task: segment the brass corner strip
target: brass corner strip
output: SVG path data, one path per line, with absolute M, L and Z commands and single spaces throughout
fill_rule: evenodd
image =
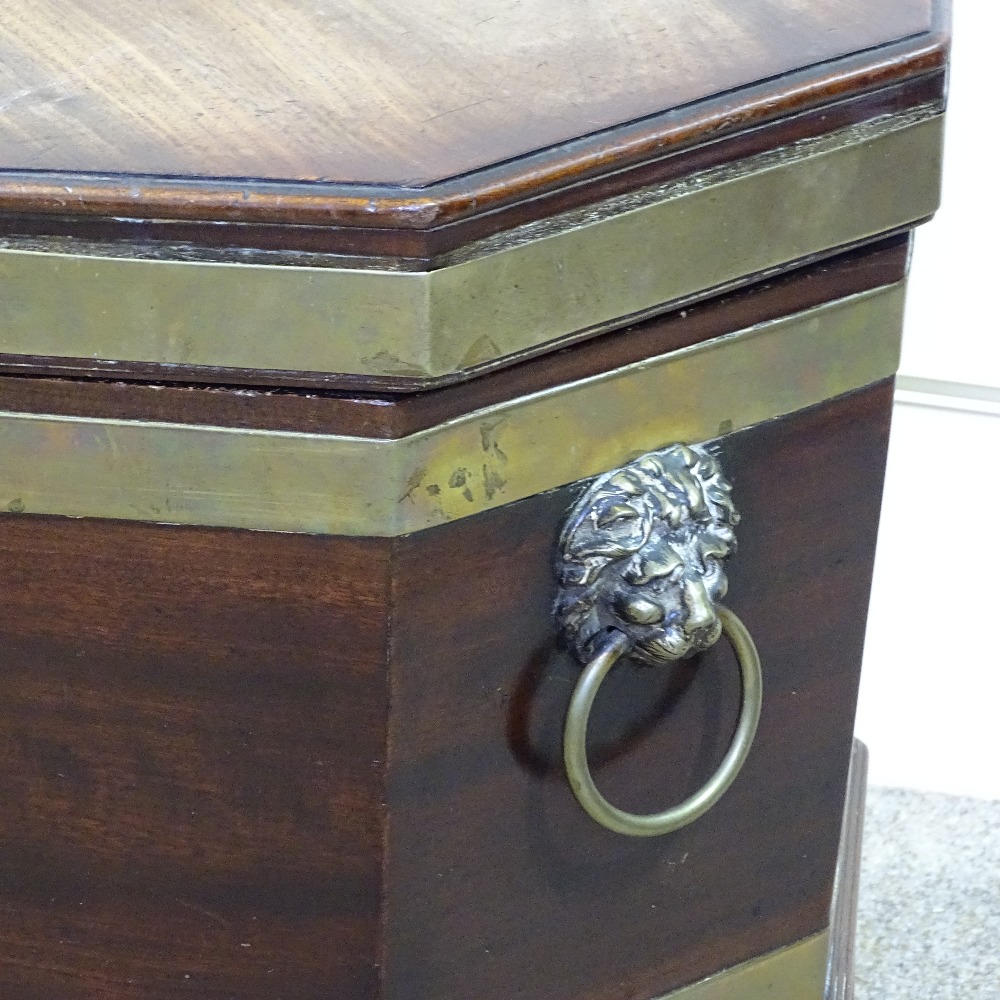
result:
M 844 813 L 834 882 L 830 932 L 831 937 L 830 958 L 827 972 L 825 1000 L 853 1000 L 855 941 L 860 886 L 862 841 L 867 784 L 868 754 L 866 745 L 856 738 L 853 741 L 847 782 Z
M 435 379 L 623 322 L 754 274 L 914 223 L 933 213 L 938 204 L 943 128 L 939 104 L 885 117 L 765 153 L 516 230 L 472 248 L 472 256 L 430 271 L 385 270 L 376 260 L 332 267 L 122 257 L 48 252 L 7 246 L 0 251 L 0 353 L 138 363 Z
M 789 946 L 770 952 L 664 996 L 658 1000 L 824 1000 L 824 990 L 829 944 L 829 932 L 825 930 Z
M 809 406 L 892 375 L 897 369 L 904 289 L 902 282 L 845 298 L 606 373 L 479 410 L 406 437 L 388 440 L 321 434 L 225 428 L 211 426 L 0 412 L 0 510 L 338 535 L 399 536 L 459 519 L 597 474 L 673 441 L 703 441 Z

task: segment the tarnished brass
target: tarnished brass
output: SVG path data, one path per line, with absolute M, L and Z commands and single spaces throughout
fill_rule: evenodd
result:
M 571 788 L 584 810 L 605 828 L 629 836 L 656 836 L 672 832 L 696 820 L 718 801 L 738 774 L 750 750 L 761 712 L 762 684 L 760 660 L 750 635 L 734 612 L 718 604 L 728 588 L 723 563 L 737 545 L 734 530 L 740 519 L 731 498 L 731 488 L 714 456 L 704 446 L 676 444 L 646 455 L 598 478 L 580 498 L 569 515 L 559 541 L 556 571 L 560 584 L 555 610 L 568 643 L 585 665 L 570 702 L 564 731 L 564 760 Z M 709 649 L 724 632 L 739 659 L 742 681 L 742 705 L 734 738 L 721 764 L 705 785 L 681 804 L 655 814 L 636 815 L 613 806 L 597 790 L 587 762 L 586 737 L 589 715 L 601 683 L 618 660 L 626 656 L 653 667 Z
M 252 264 L 221 260 L 161 259 L 19 249 L 15 240 L 0 250 L 0 353 L 98 360 L 434 379 L 622 323 L 664 309 L 664 304 L 722 288 L 751 275 L 912 223 L 933 213 L 938 204 L 942 118 L 937 105 L 868 122 L 612 200 L 596 208 L 572 212 L 486 240 L 430 271 L 391 270 L 386 260 L 328 258 L 328 266 L 298 266 L 289 262 Z
M 868 751 L 863 743 L 856 739 L 853 742 L 847 785 L 846 801 L 834 883 L 830 931 L 831 943 L 826 982 L 825 1000 L 854 1000 L 854 964 L 861 868 L 862 841 L 867 783 Z
M 897 367 L 904 288 L 901 283 L 835 301 L 688 348 L 487 408 L 397 440 L 9 412 L 0 412 L 0 510 L 329 534 L 395 536 L 444 523 L 598 474 L 671 441 L 702 441 L 814 404 L 892 375 Z
M 729 749 L 712 777 L 695 793 L 680 804 L 654 814 L 633 814 L 620 809 L 606 800 L 596 787 L 587 762 L 585 739 L 589 716 L 600 685 L 616 662 L 630 652 L 630 640 L 621 632 L 613 631 L 590 662 L 585 667 L 572 696 L 564 730 L 564 761 L 570 785 L 578 801 L 591 818 L 609 830 L 626 836 L 643 837 L 660 836 L 677 830 L 696 820 L 716 804 L 738 775 L 749 753 L 759 720 L 762 701 L 762 677 L 760 660 L 751 637 L 739 618 L 727 608 L 720 606 L 715 609 L 723 633 L 730 639 L 740 665 L 742 684 L 742 703 L 736 730 Z
M 799 942 L 763 955 L 671 993 L 658 1000 L 824 1000 L 824 981 L 829 943 L 829 932 L 825 930 Z
M 714 607 L 728 591 L 724 563 L 736 546 L 735 528 L 740 520 L 731 497 L 731 488 L 714 456 L 702 445 L 675 444 L 645 455 L 596 479 L 579 499 L 565 522 L 557 549 L 556 573 L 560 586 L 555 609 L 565 637 L 581 662 L 592 656 L 593 643 L 613 629 L 627 636 L 632 659 L 654 666 L 702 652 L 718 640 L 722 628 Z

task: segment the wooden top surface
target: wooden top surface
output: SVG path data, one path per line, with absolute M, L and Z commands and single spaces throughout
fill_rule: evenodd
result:
M 0 6 L 0 170 L 314 181 L 419 187 L 685 105 L 933 30 L 932 0 L 635 0 L 619 4 L 585 0 L 211 0 L 6 0 Z

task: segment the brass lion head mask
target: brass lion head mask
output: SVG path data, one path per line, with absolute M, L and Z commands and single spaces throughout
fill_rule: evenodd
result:
M 556 611 L 572 650 L 584 661 L 590 656 L 592 640 L 614 627 L 633 640 L 632 657 L 650 664 L 687 657 L 708 648 L 720 637 L 721 625 L 715 606 L 728 590 L 722 563 L 736 546 L 734 529 L 739 519 L 717 460 L 702 446 L 675 445 L 649 454 L 597 479 L 575 505 L 561 535 L 557 573 L 561 585 Z

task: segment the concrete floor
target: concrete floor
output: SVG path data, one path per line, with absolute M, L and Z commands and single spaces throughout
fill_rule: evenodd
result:
M 870 787 L 868 793 L 864 834 L 856 962 L 856 1000 L 1000 1000 L 1000 802 L 905 790 Z

